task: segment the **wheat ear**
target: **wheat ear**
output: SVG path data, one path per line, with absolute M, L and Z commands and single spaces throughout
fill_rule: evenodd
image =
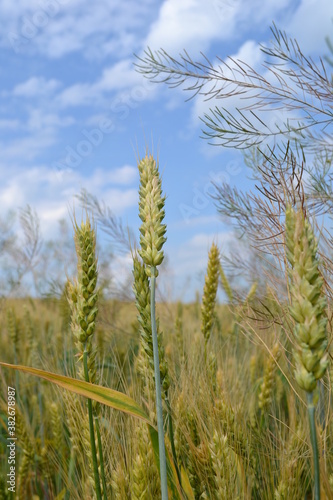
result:
M 317 383 L 323 376 L 328 365 L 326 350 L 328 342 L 326 329 L 327 323 L 326 310 L 327 302 L 322 290 L 323 286 L 323 280 L 319 271 L 319 261 L 317 257 L 317 251 L 318 245 L 311 226 L 305 217 L 301 208 L 296 211 L 288 205 L 286 212 L 286 244 L 287 258 L 290 264 L 289 272 L 290 282 L 291 304 L 290 311 L 295 323 L 295 332 L 296 348 L 294 355 L 296 364 L 295 371 L 295 378 L 300 387 L 306 391 L 307 397 L 311 439 L 314 458 L 315 486 L 315 500 L 320 499 L 319 457 L 318 452 L 315 422 L 315 408 L 318 397 Z
M 277 366 L 276 362 L 279 358 L 281 354 L 279 344 L 274 344 L 271 354 L 266 364 L 263 381 L 260 387 L 259 400 L 259 407 L 262 411 L 270 404 L 272 400 L 272 396 L 274 385 L 274 379 Z
M 203 334 L 205 342 L 205 362 L 207 359 L 207 346 L 213 326 L 215 316 L 214 313 L 218 285 L 219 271 L 221 267 L 220 262 L 220 257 L 218 248 L 215 243 L 213 243 L 210 250 L 208 258 L 208 262 L 202 301 L 202 306 L 201 310 L 202 314 L 201 325 L 201 330 Z
M 168 496 L 166 459 L 164 437 L 162 403 L 157 331 L 155 313 L 155 286 L 158 273 L 157 267 L 162 263 L 164 256 L 162 248 L 165 241 L 166 225 L 161 223 L 165 217 L 164 204 L 166 199 L 162 195 L 161 180 L 159 174 L 158 167 L 153 157 L 146 155 L 144 159 L 138 165 L 140 176 L 139 203 L 139 215 L 142 222 L 140 229 L 140 248 L 139 252 L 146 267 L 146 273 L 150 277 L 151 295 L 150 305 L 151 309 L 151 321 L 153 345 L 154 367 L 155 377 L 157 417 L 159 446 L 160 470 L 162 500 L 167 500 Z
M 96 378 L 96 351 L 93 347 L 92 342 L 92 337 L 95 331 L 95 321 L 98 311 L 97 305 L 98 295 L 96 291 L 97 279 L 97 260 L 95 255 L 96 241 L 95 231 L 91 226 L 89 219 L 87 218 L 86 223 L 82 222 L 80 226 L 75 222 L 75 243 L 78 260 L 78 276 L 76 284 L 69 287 L 72 305 L 73 318 L 72 325 L 73 332 L 76 337 L 79 350 L 83 365 L 80 369 L 80 375 L 85 381 L 94 383 Z M 90 435 L 90 440 L 93 464 L 95 488 L 97 500 L 101 500 L 102 496 L 99 473 L 94 424 L 94 415 L 97 409 L 96 405 L 92 403 L 91 399 L 88 399 L 88 408 Z

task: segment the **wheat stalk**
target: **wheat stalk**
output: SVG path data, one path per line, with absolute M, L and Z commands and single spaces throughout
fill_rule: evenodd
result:
M 98 311 L 97 303 L 98 295 L 96 291 L 97 279 L 97 260 L 95 255 L 96 241 L 95 231 L 91 226 L 89 219 L 87 218 L 86 223 L 82 222 L 80 227 L 75 220 L 75 243 L 78 260 L 78 274 L 77 283 L 69 285 L 69 289 L 73 319 L 72 320 L 72 330 L 77 340 L 77 345 L 80 352 L 80 358 L 83 363 L 79 370 L 81 378 L 88 382 L 94 383 L 96 379 L 96 351 L 93 347 L 92 342 L 92 337 L 95 331 L 95 321 Z M 89 421 L 90 441 L 92 457 L 95 488 L 97 500 L 101 500 L 102 496 L 102 491 L 100 481 L 100 474 L 98 464 L 98 455 L 97 448 L 99 451 L 99 459 L 105 500 L 106 500 L 106 489 L 101 445 L 100 441 L 98 425 L 96 419 L 94 424 L 94 418 L 99 407 L 88 398 L 88 409 Z M 95 432 L 97 437 L 96 441 Z
M 327 302 L 322 290 L 323 286 L 323 279 L 320 274 L 317 253 L 318 244 L 309 221 L 305 217 L 301 207 L 296 211 L 289 205 L 286 211 L 286 239 L 287 257 L 290 264 L 289 272 L 290 280 L 291 305 L 290 311 L 295 323 L 295 330 L 296 348 L 294 354 L 296 364 L 295 371 L 295 378 L 300 387 L 306 391 L 307 397 L 310 426 L 311 440 L 314 458 L 315 481 L 314 490 L 315 500 L 320 500 L 320 476 L 319 459 L 315 421 L 315 407 L 319 396 L 317 384 L 324 374 L 328 365 L 328 356 L 325 352 L 328 344 L 326 328 L 327 324 L 326 310 Z
M 165 241 L 166 225 L 162 224 L 165 214 L 164 207 L 165 199 L 162 195 L 161 181 L 159 175 L 158 166 L 152 156 L 146 156 L 138 165 L 140 176 L 139 203 L 139 215 L 142 222 L 140 229 L 140 248 L 139 252 L 146 267 L 146 273 L 150 277 L 151 293 L 151 298 L 150 302 L 154 365 L 156 393 L 156 401 L 159 447 L 160 469 L 162 500 L 167 500 L 168 496 L 166 460 L 164 437 L 162 403 L 160 373 L 160 368 L 156 322 L 155 313 L 155 285 L 158 274 L 157 266 L 162 263 L 164 256 L 162 248 Z

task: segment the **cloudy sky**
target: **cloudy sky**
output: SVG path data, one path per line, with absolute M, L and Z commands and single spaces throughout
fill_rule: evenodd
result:
M 200 59 L 200 50 L 214 62 L 215 57 L 237 57 L 259 69 L 264 59 L 258 45 L 270 43 L 272 22 L 297 39 L 304 53 L 315 59 L 328 53 L 324 37 L 332 35 L 333 3 L 329 0 L 265 0 L 166 0 L 162 1 L 144 0 L 94 0 L 3 0 L 0 4 L 0 177 L 0 201 L 2 213 L 30 204 L 38 211 L 45 238 L 52 237 L 59 219 L 68 217 L 69 206 L 73 206 L 74 195 L 84 188 L 102 200 L 136 232 L 140 226 L 137 214 L 138 186 L 136 156 L 144 154 L 147 144 L 159 157 L 167 203 L 168 240 L 165 248 L 172 276 L 169 281 L 175 298 L 185 297 L 191 298 L 196 288 L 200 288 L 210 243 L 215 239 L 225 252 L 231 239 L 230 230 L 218 219 L 214 205 L 210 197 L 211 181 L 223 180 L 244 189 L 248 188 L 247 173 L 240 153 L 210 146 L 201 137 L 200 117 L 212 105 L 198 98 L 185 102 L 188 96 L 181 88 L 173 89 L 148 82 L 133 68 L 134 54 L 142 55 L 147 45 L 152 49 L 163 48 L 176 57 L 184 48 L 195 59 Z M 121 266 L 130 260 L 121 259 Z

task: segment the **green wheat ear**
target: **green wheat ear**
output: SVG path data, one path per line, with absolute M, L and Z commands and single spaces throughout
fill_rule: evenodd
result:
M 305 218 L 301 208 L 296 212 L 289 206 L 286 211 L 286 238 L 287 258 L 290 264 L 289 272 L 290 282 L 291 303 L 290 312 L 296 323 L 295 330 L 295 335 L 297 343 L 296 350 L 294 354 L 296 363 L 295 377 L 300 387 L 309 393 L 317 389 L 317 381 L 322 378 L 328 365 L 326 350 L 328 344 L 326 331 L 327 319 L 325 312 L 327 305 L 326 299 L 322 292 L 323 280 L 319 271 L 319 262 L 317 256 L 318 245 L 309 222 Z
M 319 395 L 317 384 L 318 380 L 323 377 L 328 365 L 327 353 L 325 353 L 328 344 L 326 331 L 327 323 L 326 312 L 327 302 L 322 290 L 323 286 L 323 280 L 319 271 L 319 261 L 317 257 L 318 245 L 311 226 L 305 217 L 301 208 L 296 213 L 291 207 L 287 205 L 285 222 L 286 248 L 287 258 L 290 264 L 289 270 L 291 302 L 290 312 L 295 321 L 295 327 L 296 349 L 294 354 L 295 360 L 295 378 L 300 387 L 306 391 L 312 449 L 313 453 L 314 473 L 314 500 L 320 500 L 320 466 L 315 417 L 315 408 Z
M 205 340 L 206 345 L 210 337 L 214 321 L 214 311 L 218 286 L 219 273 L 221 270 L 219 250 L 216 244 L 213 243 L 209 252 L 207 270 L 202 301 L 202 311 L 201 330 Z
M 162 196 L 162 188 L 157 164 L 153 157 L 147 155 L 140 162 L 138 166 L 140 177 L 139 202 L 139 216 L 142 222 L 140 229 L 140 248 L 139 253 L 145 263 L 147 275 L 151 277 L 151 268 L 155 268 L 155 276 L 159 276 L 156 267 L 161 264 L 164 258 L 164 253 L 162 248 L 165 241 L 166 225 L 161 223 L 165 216 L 164 206 L 165 202 L 165 196 Z
M 76 339 L 76 344 L 80 354 L 80 358 L 83 358 L 83 351 L 86 350 L 88 354 L 88 363 L 89 381 L 95 384 L 96 376 L 96 351 L 93 347 L 92 342 L 92 338 L 95 331 L 95 322 L 98 311 L 98 294 L 96 290 L 97 278 L 97 261 L 95 253 L 96 245 L 96 237 L 94 229 L 91 226 L 89 219 L 84 223 L 83 221 L 80 226 L 76 222 L 74 227 L 75 231 L 75 243 L 78 260 L 78 277 L 76 283 L 68 283 L 68 290 L 69 300 L 72 311 L 72 331 Z M 84 368 L 82 365 L 79 369 L 80 377 L 85 381 Z

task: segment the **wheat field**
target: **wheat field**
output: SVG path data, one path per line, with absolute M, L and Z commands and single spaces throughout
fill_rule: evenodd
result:
M 78 262 L 77 275 L 67 279 L 60 298 L 2 298 L 0 312 L 1 362 L 36 369 L 82 381 L 82 389 L 88 384 L 112 389 L 114 400 L 106 393 L 96 400 L 83 397 L 75 383 L 69 391 L 42 378 L 5 366 L 1 367 L 0 499 L 157 499 L 161 498 L 290 500 L 333 497 L 333 438 L 332 401 L 333 365 L 329 353 L 331 333 L 329 266 L 318 250 L 313 222 L 307 218 L 305 207 L 296 196 L 293 206 L 286 204 L 281 262 L 284 279 L 275 289 L 267 282 L 248 282 L 241 293 L 234 289 L 227 275 L 219 247 L 213 242 L 208 255 L 205 283 L 195 302 L 189 304 L 156 301 L 152 291 L 165 248 L 164 201 L 157 165 L 153 158 L 146 156 L 138 166 L 141 175 L 139 212 L 142 221 L 140 247 L 133 250 L 133 299 L 126 301 L 107 298 L 99 289 L 94 221 L 87 211 L 85 221 L 75 221 L 73 230 Z M 9 404 L 8 387 L 15 388 L 15 492 L 8 491 L 8 410 Z M 165 445 L 166 477 L 162 475 L 163 452 L 161 448 L 161 434 Z M 226 298 L 224 304 L 217 301 L 217 289 L 223 290 Z M 158 414 L 158 396 L 161 400 L 161 421 Z

